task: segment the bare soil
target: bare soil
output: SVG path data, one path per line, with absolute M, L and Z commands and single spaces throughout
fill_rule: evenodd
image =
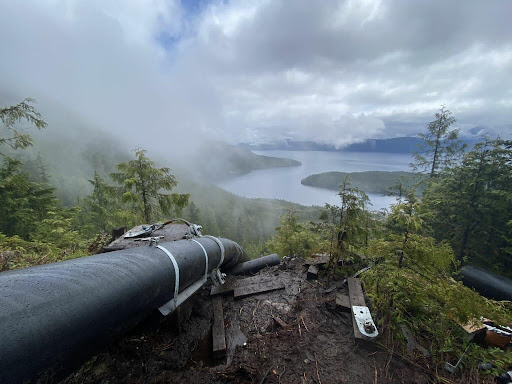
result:
M 285 289 L 235 299 L 232 294 L 223 297 L 224 320 L 226 333 L 227 353 L 224 359 L 215 361 L 212 357 L 211 327 L 212 323 L 212 303 L 208 287 L 202 289 L 172 315 L 164 319 L 156 317 L 150 319 L 119 341 L 94 357 L 65 379 L 61 383 L 276 383 L 284 384 L 311 383 L 325 384 L 334 383 L 432 383 L 426 371 L 401 359 L 374 343 L 355 344 L 351 315 L 336 308 L 335 295 L 346 290 L 341 281 L 329 281 L 324 277 L 308 282 L 301 260 L 289 260 L 276 267 L 267 268 L 259 273 L 262 279 L 283 279 Z M 279 325 L 274 317 L 281 319 L 285 324 Z M 245 277 L 229 277 L 242 281 Z

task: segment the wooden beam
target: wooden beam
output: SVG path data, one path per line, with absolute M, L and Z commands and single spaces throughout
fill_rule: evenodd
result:
M 351 307 L 356 306 L 366 306 L 364 295 L 360 281 L 358 278 L 349 277 L 347 280 L 349 291 L 349 298 Z M 354 336 L 356 340 L 366 340 L 359 330 L 355 320 L 354 314 L 352 309 L 352 319 L 354 331 Z
M 258 283 L 256 284 L 240 286 L 235 287 L 234 292 L 234 298 L 240 298 L 255 294 L 271 291 L 275 290 L 284 289 L 285 287 L 284 283 L 280 280 L 273 280 L 271 281 Z
M 232 293 L 236 287 L 258 284 L 265 282 L 274 281 L 276 277 L 270 276 L 260 276 L 255 276 L 239 279 L 232 276 L 228 276 L 225 283 L 222 285 L 212 287 L 210 294 L 211 296 L 222 295 L 226 295 Z
M 340 293 L 336 295 L 335 300 L 337 309 L 338 309 L 344 312 L 351 312 L 351 309 L 350 300 L 348 296 L 342 293 Z
M 218 297 L 213 298 L 213 317 L 212 332 L 213 358 L 220 359 L 224 357 L 226 353 L 226 342 L 223 311 L 222 302 L 222 297 L 218 296 Z

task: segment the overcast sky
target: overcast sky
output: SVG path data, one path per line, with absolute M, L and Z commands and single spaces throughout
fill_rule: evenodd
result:
M 441 104 L 445 104 L 457 117 L 457 126 L 466 131 L 476 126 L 484 126 L 510 139 L 512 128 L 512 1 L 502 0 L 420 0 L 386 1 L 366 0 L 332 1 L 293 0 L 243 1 L 103 0 L 0 0 L 0 106 L 28 96 L 36 98 L 50 123 L 59 121 L 59 115 L 73 116 L 83 122 L 131 138 L 136 144 L 165 143 L 169 140 L 206 137 L 236 142 L 261 142 L 287 138 L 328 143 L 338 146 L 363 139 L 414 135 L 426 125 Z

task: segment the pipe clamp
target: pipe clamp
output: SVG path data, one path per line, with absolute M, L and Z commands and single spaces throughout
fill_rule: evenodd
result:
M 160 245 L 157 245 L 156 248 L 161 249 L 170 259 L 173 265 L 175 273 L 175 289 L 173 302 L 174 306 L 170 312 L 171 312 L 176 308 L 178 304 L 177 304 L 179 289 L 179 278 L 180 276 L 179 267 L 176 260 L 170 251 Z

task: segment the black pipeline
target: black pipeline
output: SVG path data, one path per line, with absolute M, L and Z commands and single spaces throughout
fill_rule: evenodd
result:
M 512 300 L 512 280 L 500 275 L 495 274 L 483 268 L 472 266 L 464 266 L 460 272 L 464 285 L 474 289 L 484 296 L 498 300 Z
M 90 355 L 92 351 L 110 342 L 158 309 L 165 315 L 171 312 L 183 301 L 204 284 L 207 274 L 213 271 L 219 276 L 218 267 L 228 269 L 245 259 L 241 246 L 230 240 L 205 236 L 196 239 L 171 242 L 111 252 L 57 263 L 0 273 L 0 383 L 20 382 L 33 377 L 40 372 L 49 368 L 56 371 L 72 362 L 78 361 Z
M 229 272 L 231 275 L 235 275 L 254 274 L 265 267 L 269 267 L 274 266 L 280 264 L 280 257 L 276 254 L 272 254 L 270 255 L 264 256 L 248 261 L 239 264 L 232 268 Z

